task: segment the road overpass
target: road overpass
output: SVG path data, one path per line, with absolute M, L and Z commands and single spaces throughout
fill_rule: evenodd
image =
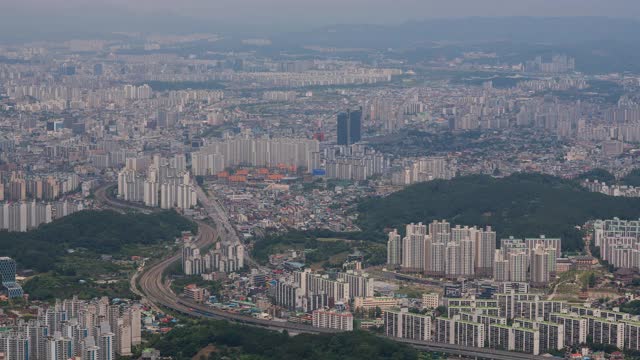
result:
M 225 320 L 240 324 L 261 327 L 268 329 L 281 331 L 286 330 L 292 333 L 309 333 L 314 334 L 339 332 L 337 330 L 316 328 L 308 325 L 285 322 L 258 319 L 237 314 L 195 303 L 178 297 L 171 291 L 168 280 L 163 278 L 163 274 L 168 267 L 180 258 L 180 254 L 178 253 L 151 266 L 142 273 L 139 278 L 140 292 L 145 294 L 148 300 L 153 303 L 185 315 L 196 317 Z M 546 358 L 539 356 L 481 348 L 471 348 L 455 345 L 384 337 L 392 340 L 401 342 L 420 350 L 446 353 L 452 355 L 478 359 L 505 360 L 537 360 Z M 200 227 L 198 245 L 205 246 L 215 240 L 215 230 L 205 223 L 197 222 Z
M 100 202 L 107 207 L 117 211 L 122 212 L 126 210 L 133 209 L 141 212 L 147 214 L 160 211 L 160 210 L 156 208 L 152 208 L 139 204 L 128 202 L 113 198 L 110 193 L 115 186 L 118 184 L 114 182 L 107 182 L 97 187 L 94 191 L 94 195 L 96 200 Z

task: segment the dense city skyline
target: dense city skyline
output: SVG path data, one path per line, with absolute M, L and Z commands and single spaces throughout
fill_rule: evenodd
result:
M 263 0 L 153 0 L 4 0 L 0 14 L 0 360 L 230 359 L 371 360 L 412 360 L 446 356 L 500 360 L 572 359 L 577 360 L 627 360 L 640 358 L 640 155 L 640 3 L 624 0 L 451 0 L 329 0 L 325 1 Z

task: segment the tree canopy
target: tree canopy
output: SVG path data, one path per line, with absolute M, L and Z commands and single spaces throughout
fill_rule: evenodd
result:
M 586 180 L 604 182 L 608 184 L 612 184 L 616 182 L 615 176 L 608 171 L 600 168 L 597 168 L 592 170 L 585 172 L 579 175 L 577 179 L 580 180 Z
M 13 258 L 21 268 L 30 268 L 40 272 L 50 271 L 56 262 L 70 249 L 83 248 L 96 253 L 112 254 L 118 252 L 124 246 L 128 244 L 137 244 L 150 245 L 170 240 L 180 235 L 180 232 L 185 230 L 196 231 L 195 224 L 173 211 L 167 211 L 147 215 L 139 213 L 122 214 L 112 211 L 81 211 L 44 225 L 34 230 L 22 233 L 0 231 L 0 256 L 8 256 Z
M 622 184 L 636 187 L 640 186 L 640 168 L 633 170 L 626 175 L 626 176 L 621 179 Z
M 625 303 L 620 307 L 620 311 L 632 314 L 633 315 L 640 315 L 640 300 L 635 300 Z
M 352 360 L 389 359 L 400 360 L 417 358 L 417 352 L 408 346 L 377 337 L 373 334 L 360 331 L 343 333 L 314 335 L 302 334 L 296 336 L 250 327 L 210 320 L 197 322 L 183 327 L 175 328 L 165 335 L 155 337 L 149 342 L 149 346 L 156 348 L 165 356 L 171 356 L 176 359 L 191 359 L 201 349 L 211 344 L 216 350 L 210 354 L 209 359 L 292 360 Z

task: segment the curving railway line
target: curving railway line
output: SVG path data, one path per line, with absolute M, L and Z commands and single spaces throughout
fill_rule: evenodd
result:
M 164 273 L 175 261 L 179 261 L 182 253 L 178 252 L 155 263 L 147 265 L 133 276 L 131 282 L 132 291 L 141 296 L 153 307 L 164 307 L 173 311 L 189 316 L 231 321 L 236 323 L 279 331 L 286 330 L 291 333 L 308 333 L 312 334 L 335 333 L 339 330 L 316 328 L 308 325 L 260 319 L 245 316 L 195 303 L 178 297 L 170 288 L 170 283 L 162 278 Z M 395 341 L 401 342 L 423 351 L 439 352 L 461 357 L 477 359 L 504 360 L 535 360 L 546 359 L 546 357 L 505 351 L 482 348 L 473 348 L 455 345 L 380 336 Z M 131 208 L 149 211 L 149 209 L 108 198 L 107 189 L 114 184 L 107 184 L 97 189 L 96 198 L 111 207 L 120 210 Z M 196 221 L 199 227 L 196 243 L 201 248 L 209 245 L 215 242 L 218 234 L 209 224 L 201 221 Z M 222 215 L 218 208 L 215 214 L 210 215 L 219 224 Z M 217 226 L 225 230 L 220 235 L 225 238 L 230 235 L 225 226 Z M 222 239 L 222 241 L 233 241 L 233 239 Z M 215 209 L 215 205 L 209 207 Z M 254 264 L 249 259 L 250 264 Z
M 162 274 L 171 264 L 180 259 L 180 252 L 172 256 L 152 265 L 139 276 L 140 292 L 144 294 L 151 303 L 156 304 L 188 316 L 225 320 L 252 326 L 256 326 L 279 331 L 286 330 L 291 333 L 310 333 L 314 334 L 339 332 L 337 330 L 316 328 L 308 325 L 259 319 L 245 316 L 194 303 L 178 297 L 171 291 L 168 281 L 164 281 Z M 533 360 L 544 359 L 544 357 L 518 353 L 480 348 L 472 348 L 455 345 L 394 338 L 389 338 L 409 345 L 420 350 L 445 353 L 453 355 L 479 359 L 508 360 Z M 215 241 L 215 230 L 206 223 L 199 222 L 198 246 L 205 246 Z

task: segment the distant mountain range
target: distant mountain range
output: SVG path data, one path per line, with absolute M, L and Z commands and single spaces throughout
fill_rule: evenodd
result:
M 501 17 L 497 18 L 473 17 L 471 18 L 443 19 L 434 19 L 408 22 L 400 25 L 337 25 L 304 32 L 285 34 L 279 37 L 285 40 L 328 46 L 386 48 L 396 48 L 417 46 L 432 42 L 456 42 L 469 43 L 502 41 L 535 43 L 560 44 L 614 40 L 630 40 L 637 41 L 637 35 L 640 30 L 640 20 L 598 17 Z
M 499 61 L 513 63 L 523 62 L 539 55 L 564 54 L 575 57 L 578 70 L 590 74 L 597 74 L 617 72 L 640 72 L 640 48 L 637 34 L 640 34 L 640 21 L 629 19 L 594 17 L 560 17 L 550 18 L 528 17 L 506 17 L 502 18 L 479 18 L 437 19 L 415 22 L 409 22 L 399 25 L 343 25 L 329 26 L 311 31 L 275 35 L 273 43 L 281 48 L 307 46 L 329 47 L 359 49 L 365 48 L 383 50 L 392 49 L 397 55 L 410 63 L 442 57 L 449 58 L 462 55 L 464 51 L 480 51 L 495 52 L 499 57 Z
M 263 55 L 276 57 L 283 51 L 301 51 L 303 47 L 311 46 L 333 48 L 389 50 L 393 48 L 394 53 L 388 56 L 397 56 L 411 63 L 443 56 L 449 58 L 470 50 L 497 52 L 501 61 L 520 62 L 541 55 L 562 53 L 575 57 L 578 70 L 587 73 L 633 72 L 640 73 L 640 49 L 638 37 L 640 33 L 640 21 L 632 19 L 597 17 L 483 17 L 436 19 L 408 22 L 396 25 L 335 25 L 301 31 L 283 31 L 284 24 L 275 24 L 270 28 L 259 25 L 226 24 L 164 14 L 152 17 L 137 17 L 130 14 L 89 14 L 83 17 L 73 16 L 34 16 L 33 26 L 24 26 L 20 21 L 21 16 L 0 13 L 0 41 L 19 42 L 33 40 L 62 40 L 72 38 L 115 38 L 113 32 L 170 33 L 183 34 L 197 32 L 219 33 L 225 37 L 223 41 L 208 44 L 196 43 L 183 45 L 191 53 L 209 50 L 257 50 Z M 240 40 L 248 38 L 270 38 L 273 45 L 258 48 L 242 44 Z M 308 50 L 309 57 L 318 54 Z
M 328 26 L 295 32 L 285 31 L 283 24 L 274 24 L 270 27 L 258 25 L 223 23 L 167 14 L 158 14 L 153 16 L 113 12 L 95 12 L 77 16 L 71 11 L 57 15 L 34 13 L 14 13 L 10 11 L 0 14 L 0 36 L 4 38 L 24 37 L 28 35 L 63 34 L 80 36 L 87 33 L 93 36 L 115 32 L 146 32 L 169 33 L 216 32 L 231 35 L 270 37 L 286 43 L 305 44 L 311 43 L 324 46 L 389 48 L 408 47 L 435 41 L 475 42 L 502 41 L 545 43 L 571 43 L 589 41 L 618 40 L 635 40 L 640 30 L 640 21 L 632 19 L 597 17 L 484 17 L 433 19 L 407 22 L 397 25 L 383 25 L 349 24 Z M 22 19 L 29 16 L 31 26 L 26 26 Z

